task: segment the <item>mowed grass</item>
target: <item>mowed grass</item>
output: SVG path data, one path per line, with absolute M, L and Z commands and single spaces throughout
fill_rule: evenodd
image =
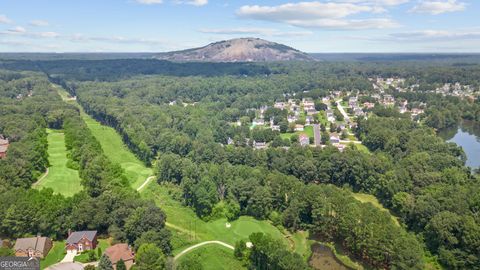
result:
M 100 142 L 102 149 L 105 154 L 112 162 L 117 163 L 124 169 L 125 173 L 131 184 L 132 188 L 136 189 L 142 185 L 148 177 L 153 174 L 152 169 L 145 166 L 128 148 L 123 142 L 121 136 L 116 131 L 116 130 L 108 126 L 103 125 L 85 113 L 79 104 L 75 101 L 70 99 L 70 95 L 62 87 L 55 85 L 52 86 L 54 87 L 65 102 L 69 103 L 78 107 L 81 113 L 81 117 L 97 140 Z
M 164 210 L 167 215 L 167 227 L 173 231 L 172 244 L 174 249 L 173 253 L 176 254 L 185 248 L 199 242 L 211 240 L 218 240 L 233 245 L 237 241 L 242 239 L 247 240 L 250 235 L 255 232 L 262 232 L 270 235 L 277 239 L 281 239 L 285 244 L 289 245 L 287 238 L 278 228 L 274 226 L 268 221 L 260 221 L 252 217 L 244 216 L 230 223 L 232 227 L 226 228 L 227 219 L 220 219 L 213 221 L 206 222 L 198 217 L 191 208 L 183 205 L 178 201 L 174 199 L 172 195 L 180 193 L 180 188 L 170 184 L 151 184 L 142 192 L 142 196 L 147 199 L 152 199 L 160 207 Z
M 203 267 L 203 269 L 220 270 L 237 270 L 246 269 L 239 260 L 236 259 L 233 255 L 233 251 L 225 247 L 217 245 L 207 245 L 203 247 L 192 251 L 182 256 L 176 263 L 177 266 L 183 261 L 189 259 L 194 259 L 199 262 Z
M 65 254 L 65 243 L 64 241 L 58 242 L 60 241 L 54 241 L 53 246 L 46 257 L 40 261 L 40 269 L 44 269 L 50 266 L 59 262 L 64 258 Z
M 68 196 L 72 196 L 82 190 L 81 181 L 78 171 L 67 167 L 68 158 L 67 157 L 67 150 L 65 144 L 64 133 L 58 130 L 47 129 L 48 137 L 48 150 L 50 166 L 48 170 L 48 175 L 35 184 L 34 187 L 39 189 L 44 188 L 49 188 L 53 189 L 55 193 L 59 193 Z
M 109 239 L 98 239 L 98 244 L 94 251 L 96 256 L 98 256 L 98 250 L 100 249 L 102 254 L 108 247 L 112 246 L 111 245 L 111 240 Z M 88 251 L 84 251 L 86 252 L 82 252 L 81 254 L 74 257 L 74 261 L 76 262 L 85 263 L 89 262 L 88 257 Z
M 313 138 L 314 136 L 313 126 L 305 126 L 304 129 L 304 131 L 298 131 L 291 133 L 284 133 L 280 134 L 280 137 L 283 139 L 289 139 L 295 134 L 299 135 L 302 134 L 306 134 L 308 137 Z
M 369 194 L 361 193 L 352 193 L 352 196 L 359 201 L 363 203 L 370 203 L 374 206 L 382 211 L 388 212 L 390 214 L 391 218 L 394 222 L 396 224 L 399 226 L 400 226 L 400 224 L 396 216 L 391 215 L 390 211 L 381 204 L 375 196 Z
M 132 188 L 137 189 L 153 173 L 151 168 L 146 167 L 127 147 L 123 142 L 119 134 L 113 128 L 101 124 L 82 111 L 81 116 L 84 121 L 95 137 L 100 143 L 105 154 L 112 162 L 117 163 L 124 169 L 125 173 L 131 184 Z

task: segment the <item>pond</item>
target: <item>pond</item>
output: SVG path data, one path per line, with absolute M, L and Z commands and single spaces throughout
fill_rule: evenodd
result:
M 328 270 L 349 270 L 351 269 L 342 264 L 342 262 L 337 259 L 335 255 L 329 247 L 319 243 L 315 243 L 311 246 L 312 254 L 309 259 L 309 265 L 315 269 Z
M 440 130 L 438 135 L 444 139 L 449 142 L 453 142 L 462 147 L 467 157 L 466 165 L 473 169 L 476 169 L 480 167 L 480 122 L 463 121 L 458 127 Z

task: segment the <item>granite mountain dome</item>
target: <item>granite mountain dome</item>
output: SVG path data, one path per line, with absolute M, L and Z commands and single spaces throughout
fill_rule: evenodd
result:
M 285 45 L 256 38 L 240 38 L 216 42 L 203 47 L 157 54 L 155 58 L 164 60 L 177 61 L 194 61 L 217 62 L 257 62 L 280 61 L 314 61 L 314 58 L 305 53 Z

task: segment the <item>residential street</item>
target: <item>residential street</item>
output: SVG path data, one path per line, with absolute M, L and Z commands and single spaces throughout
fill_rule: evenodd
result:
M 336 103 L 340 112 L 341 112 L 344 117 L 345 121 L 348 123 L 350 122 L 350 118 L 349 117 L 345 111 L 342 105 L 341 104 L 341 100 L 337 100 Z
M 314 142 L 315 146 L 321 146 L 321 137 L 320 126 L 319 124 L 315 124 L 313 125 L 314 135 Z

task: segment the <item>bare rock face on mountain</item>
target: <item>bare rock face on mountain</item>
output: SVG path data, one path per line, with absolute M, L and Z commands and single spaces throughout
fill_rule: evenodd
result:
M 284 45 L 256 38 L 240 38 L 212 43 L 204 47 L 164 53 L 159 54 L 155 56 L 156 59 L 185 62 L 183 61 L 223 62 L 258 62 L 281 61 L 314 61 L 314 58 L 305 53 Z

